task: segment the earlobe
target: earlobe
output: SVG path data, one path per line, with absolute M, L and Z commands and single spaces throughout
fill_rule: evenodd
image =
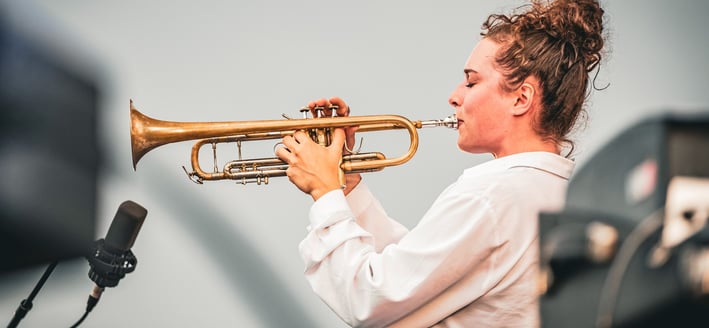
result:
M 512 108 L 512 114 L 516 116 L 524 115 L 526 113 L 530 111 L 534 102 L 536 89 L 532 83 L 525 81 L 515 92 L 516 97 L 514 106 Z

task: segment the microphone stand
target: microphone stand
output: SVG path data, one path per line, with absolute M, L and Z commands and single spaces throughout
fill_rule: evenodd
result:
M 23 300 L 18 307 L 14 314 L 13 318 L 7 327 L 10 328 L 15 328 L 19 323 L 33 307 L 33 300 L 36 296 L 58 263 L 58 261 L 53 261 L 47 268 L 42 276 L 33 289 L 28 298 Z

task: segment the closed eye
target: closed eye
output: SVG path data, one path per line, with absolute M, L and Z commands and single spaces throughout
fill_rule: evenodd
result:
M 472 88 L 476 83 L 471 81 L 477 81 L 477 77 L 478 73 L 477 71 L 469 68 L 466 68 L 465 70 L 464 68 L 465 80 L 468 83 L 464 85 L 467 88 Z

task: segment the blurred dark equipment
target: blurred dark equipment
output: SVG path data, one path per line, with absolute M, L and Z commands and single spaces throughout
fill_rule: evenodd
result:
M 611 141 L 582 167 L 570 181 L 566 208 L 559 213 L 544 213 L 540 215 L 540 239 L 542 286 L 541 310 L 543 327 L 707 327 L 709 322 L 709 228 L 706 224 L 709 213 L 709 114 L 662 115 L 650 118 L 627 129 Z
M 95 236 L 97 177 L 100 159 L 97 143 L 97 110 L 99 106 L 99 79 L 91 63 L 72 41 L 59 35 L 57 29 L 46 26 L 47 20 L 36 12 L 31 12 L 29 18 L 20 1 L 0 1 L 0 109 L 2 116 L 0 123 L 0 171 L 2 175 L 0 192 L 0 274 L 22 268 L 68 258 L 84 256 Z

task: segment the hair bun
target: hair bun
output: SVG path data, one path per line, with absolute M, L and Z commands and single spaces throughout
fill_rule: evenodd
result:
M 528 14 L 519 16 L 521 32 L 533 33 L 542 30 L 552 37 L 571 45 L 576 53 L 583 61 L 587 70 L 590 71 L 597 66 L 601 58 L 600 52 L 603 47 L 603 19 L 604 11 L 596 0 L 559 0 L 551 2 L 534 1 Z

